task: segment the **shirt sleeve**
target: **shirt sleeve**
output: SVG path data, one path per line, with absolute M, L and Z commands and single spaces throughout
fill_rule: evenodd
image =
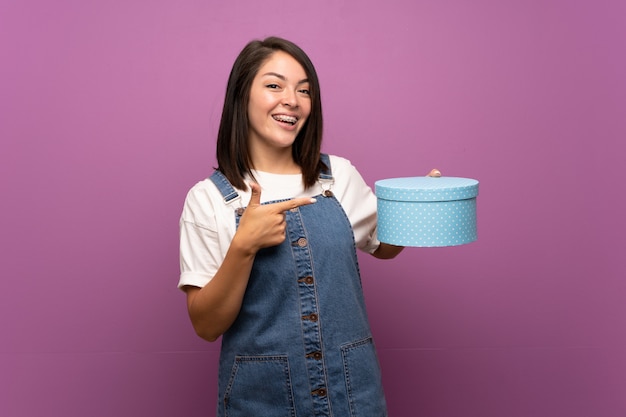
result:
M 374 193 L 364 180 L 356 168 L 347 159 L 336 156 L 331 156 L 331 167 L 335 181 L 332 189 L 342 206 L 352 226 L 356 245 L 360 250 L 369 253 L 373 253 L 378 247 L 381 244 L 377 237 L 376 229 L 377 219 L 377 200 Z
M 210 184 L 205 181 L 198 184 L 191 189 L 186 197 L 180 221 L 180 274 L 178 287 L 190 286 L 203 287 L 210 281 L 217 271 L 225 255 L 225 250 L 221 242 L 224 232 L 218 227 L 216 219 L 217 215 L 211 194 Z

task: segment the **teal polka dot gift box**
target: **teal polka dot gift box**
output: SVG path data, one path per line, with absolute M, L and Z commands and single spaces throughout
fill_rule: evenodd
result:
M 476 203 L 479 182 L 473 179 L 442 176 L 434 169 L 429 176 L 385 179 L 375 182 L 375 193 L 377 197 L 378 223 L 378 237 L 381 242 L 402 246 L 421 247 L 432 247 L 455 246 L 470 243 L 477 239 L 476 213 Z

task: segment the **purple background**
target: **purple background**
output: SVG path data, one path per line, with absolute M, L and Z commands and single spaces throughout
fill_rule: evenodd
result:
M 326 122 L 325 151 L 351 158 L 370 185 L 382 178 L 423 175 L 436 166 L 446 175 L 480 179 L 478 242 L 454 248 L 408 249 L 392 262 L 360 256 L 367 301 L 381 360 L 391 416 L 468 417 L 611 417 L 626 416 L 626 306 L 624 157 L 626 132 L 626 4 L 623 0 L 565 1 L 494 0 L 282 1 L 166 1 L 4 0 L 0 2 L 0 225 L 1 229 L 0 346 L 0 415 L 8 417 L 43 416 L 209 416 L 214 412 L 217 346 L 196 338 L 187 317 L 183 294 L 175 288 L 178 274 L 178 219 L 187 189 L 210 173 L 226 78 L 236 54 L 249 39 L 275 34 L 294 40 L 308 52 L 320 72 Z

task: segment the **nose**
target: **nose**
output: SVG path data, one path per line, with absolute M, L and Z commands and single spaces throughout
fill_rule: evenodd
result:
M 289 89 L 285 89 L 284 92 L 282 100 L 282 104 L 285 106 L 290 107 L 297 107 L 298 105 L 298 100 L 296 92 Z

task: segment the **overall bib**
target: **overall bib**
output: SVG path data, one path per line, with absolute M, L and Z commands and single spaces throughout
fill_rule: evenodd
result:
M 240 312 L 235 322 L 223 336 L 220 358 L 218 417 L 387 417 L 379 366 L 366 313 L 354 239 L 350 222 L 332 191 L 333 180 L 328 155 L 321 155 L 328 169 L 319 178 L 323 191 L 314 204 L 306 205 L 286 212 L 287 236 L 282 244 L 259 251 L 256 256 Z M 225 177 L 218 170 L 210 177 L 224 196 L 225 205 L 237 201 L 238 194 Z M 238 225 L 243 209 L 232 207 Z

